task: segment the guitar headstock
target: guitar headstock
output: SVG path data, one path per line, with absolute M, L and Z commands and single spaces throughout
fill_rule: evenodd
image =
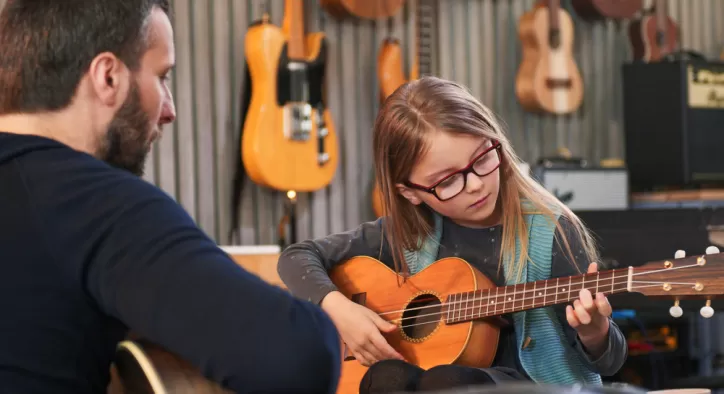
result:
M 679 306 L 679 299 L 706 299 L 706 304 L 701 310 L 701 315 L 707 318 L 712 316 L 714 312 L 710 305 L 712 299 L 724 297 L 724 253 L 720 253 L 717 247 L 709 246 L 704 254 L 685 257 L 685 252 L 681 250 L 677 251 L 673 259 L 651 262 L 639 267 L 633 267 L 630 291 L 653 297 L 669 297 L 675 299 L 675 304 L 670 310 L 670 314 L 674 317 L 679 317 L 684 313 Z

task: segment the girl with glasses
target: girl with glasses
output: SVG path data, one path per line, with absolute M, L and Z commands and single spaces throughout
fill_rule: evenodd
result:
M 519 168 L 520 161 L 493 113 L 459 84 L 435 77 L 424 77 L 401 86 L 385 101 L 375 122 L 373 144 L 376 175 L 382 193 L 385 216 L 350 231 L 292 245 L 283 252 L 278 263 L 279 274 L 292 293 L 322 306 L 335 323 L 342 339 L 359 362 L 370 367 L 360 384 L 360 393 L 372 393 L 431 390 L 512 380 L 530 380 L 541 383 L 562 384 L 601 384 L 601 375 L 611 376 L 620 369 L 627 355 L 625 338 L 610 317 L 611 308 L 605 296 L 584 290 L 572 305 L 556 305 L 528 311 L 526 317 L 504 316 L 508 324 L 501 329 L 497 351 L 491 368 L 482 369 L 453 365 L 443 365 L 424 370 L 406 361 L 382 336 L 399 328 L 372 311 L 342 295 L 329 278 L 328 271 L 352 257 L 369 256 L 378 259 L 403 275 L 414 274 L 433 262 L 446 257 L 461 257 L 499 286 L 574 275 L 597 271 L 598 254 L 590 234 L 574 213 Z M 544 256 L 535 261 L 531 255 Z

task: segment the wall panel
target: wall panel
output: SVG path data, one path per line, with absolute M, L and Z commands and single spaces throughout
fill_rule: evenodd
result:
M 267 5 L 274 24 L 282 23 L 283 0 L 173 0 L 177 67 L 171 78 L 178 114 L 177 122 L 165 128 L 164 136 L 153 149 L 145 178 L 173 196 L 211 237 L 223 244 L 268 244 L 277 242 L 277 225 L 284 212 L 284 194 L 245 182 L 238 218 L 237 237 L 228 238 L 232 224 L 231 191 L 238 159 L 241 99 L 245 73 L 244 39 L 249 24 L 261 17 Z M 585 82 L 584 106 L 570 117 L 529 115 L 522 110 L 514 94 L 514 79 L 522 55 L 517 33 L 517 20 L 536 0 L 439 0 L 435 26 L 438 40 L 435 46 L 438 62 L 435 73 L 468 85 L 474 94 L 497 113 L 505 125 L 515 148 L 524 160 L 534 161 L 563 147 L 594 161 L 623 155 L 621 63 L 630 59 L 626 21 L 585 22 L 576 16 L 567 0 L 561 3 L 571 12 L 575 26 L 575 58 Z M 298 237 L 303 240 L 350 229 L 373 217 L 369 199 L 373 181 L 371 128 L 379 105 L 376 63 L 378 49 L 388 35 L 399 39 L 409 60 L 414 52 L 413 45 L 416 0 L 408 0 L 402 12 L 389 21 L 336 20 L 321 9 L 317 0 L 305 0 L 306 29 L 326 32 L 329 47 L 327 96 L 339 139 L 341 158 L 335 179 L 326 189 L 298 196 Z M 680 28 L 682 46 L 711 57 L 718 56 L 724 44 L 724 0 L 668 0 L 670 13 Z

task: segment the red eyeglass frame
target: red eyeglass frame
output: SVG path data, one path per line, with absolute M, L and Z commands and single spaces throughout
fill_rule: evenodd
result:
M 463 174 L 463 185 L 461 192 L 466 189 L 468 174 L 473 173 L 480 177 L 484 177 L 492 173 L 498 169 L 502 162 L 502 157 L 500 151 L 502 145 L 496 140 L 492 140 L 492 146 L 488 148 L 477 156 L 465 167 L 459 170 L 452 172 L 430 186 L 424 186 L 409 181 L 405 181 L 405 185 L 411 188 L 423 191 L 432 194 L 440 201 L 446 201 L 451 199 L 460 194 L 460 192 L 448 198 L 442 199 L 437 193 L 435 188 L 448 179 L 458 174 Z M 490 171 L 484 174 L 479 174 L 474 171 L 473 167 L 476 161 L 493 150 L 496 150 L 500 162 Z

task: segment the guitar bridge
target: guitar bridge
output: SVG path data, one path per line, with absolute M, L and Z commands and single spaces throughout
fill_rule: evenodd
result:
M 570 89 L 572 86 L 572 80 L 569 78 L 562 79 L 558 78 L 547 78 L 546 81 L 546 86 L 550 89 Z
M 284 107 L 284 125 L 285 137 L 293 141 L 299 141 L 303 142 L 310 139 L 312 128 L 312 106 L 305 103 L 292 103 Z

